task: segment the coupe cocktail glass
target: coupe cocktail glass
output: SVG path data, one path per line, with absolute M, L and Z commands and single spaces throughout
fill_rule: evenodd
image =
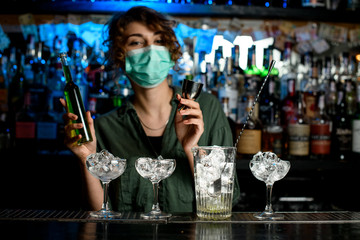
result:
M 90 216 L 98 218 L 105 218 L 107 219 L 121 217 L 121 213 L 112 211 L 109 209 L 108 202 L 108 186 L 111 181 L 116 178 L 120 176 L 125 171 L 126 165 L 126 160 L 114 156 L 106 150 L 102 150 L 101 152 L 89 155 L 86 160 L 86 166 L 88 171 L 95 177 L 102 181 L 104 194 L 103 200 L 102 209 L 98 211 L 94 211 L 90 213 Z
M 280 180 L 285 177 L 288 172 L 290 168 L 290 162 L 279 159 L 276 154 L 271 152 L 259 152 L 255 154 L 249 164 L 252 174 L 258 179 L 265 182 L 266 186 L 266 205 L 265 209 L 262 213 L 258 213 L 254 214 L 255 217 L 262 220 L 276 220 L 283 219 L 285 215 L 281 214 L 275 213 L 272 208 L 272 204 L 271 200 L 272 194 L 272 190 L 274 182 Z
M 150 180 L 153 186 L 154 195 L 154 199 L 151 211 L 147 213 L 141 214 L 141 217 L 145 219 L 159 219 L 166 218 L 171 216 L 171 214 L 162 212 L 160 209 L 158 201 L 158 194 L 159 182 L 164 179 L 170 176 L 174 172 L 176 165 L 175 159 L 156 159 L 145 157 L 143 157 L 136 160 L 135 165 L 137 171 L 142 177 Z

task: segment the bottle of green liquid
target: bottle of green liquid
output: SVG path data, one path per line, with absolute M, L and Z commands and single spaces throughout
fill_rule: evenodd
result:
M 80 92 L 79 87 L 73 82 L 69 66 L 67 59 L 68 58 L 67 53 L 60 53 L 60 57 L 65 78 L 66 78 L 66 85 L 64 89 L 64 93 L 67 105 L 68 111 L 77 115 L 78 116 L 77 120 L 74 120 L 73 123 L 82 123 L 84 127 L 81 129 L 75 129 L 71 136 L 76 136 L 81 134 L 82 138 L 78 142 L 79 145 L 86 142 L 91 142 L 93 139 L 90 130 L 89 125 L 86 119 L 86 113 L 82 98 Z

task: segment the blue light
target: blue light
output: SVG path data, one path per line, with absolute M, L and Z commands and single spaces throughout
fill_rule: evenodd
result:
M 167 0 L 167 3 L 171 3 L 173 1 L 171 0 Z
M 287 8 L 287 2 L 284 2 L 283 4 L 283 8 Z
M 33 64 L 34 61 L 32 60 L 30 60 L 30 64 Z
M 65 82 L 66 81 L 64 76 L 62 76 L 61 79 L 62 82 Z
M 233 4 L 232 0 L 229 0 L 227 3 L 227 5 L 232 5 Z
M 41 64 L 45 64 L 46 62 L 43 58 L 41 61 Z
M 265 7 L 269 7 L 270 6 L 269 2 L 265 2 Z

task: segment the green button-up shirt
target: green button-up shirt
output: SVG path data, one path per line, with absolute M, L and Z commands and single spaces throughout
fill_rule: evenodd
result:
M 97 150 L 106 149 L 116 156 L 127 159 L 127 166 L 125 171 L 121 176 L 110 183 L 109 192 L 110 201 L 113 209 L 119 211 L 126 211 L 145 212 L 150 211 L 153 203 L 153 190 L 151 182 L 147 179 L 142 178 L 137 172 L 135 168 L 135 162 L 138 157 L 158 157 L 143 129 L 133 105 L 129 100 L 120 107 L 108 113 L 101 116 L 95 120 L 95 126 L 98 148 Z M 174 119 L 178 103 L 175 93 L 181 93 L 181 89 L 176 87 L 171 102 L 172 109 L 169 120 L 163 135 L 162 142 L 162 148 L 159 154 L 164 158 L 171 158 L 176 159 L 176 168 L 173 174 L 166 179 L 160 182 L 159 197 L 160 209 L 166 212 L 195 212 L 195 202 L 194 181 L 187 158 L 181 144 L 178 140 L 175 132 Z M 198 99 L 203 115 L 204 127 L 204 131 L 198 143 L 199 146 L 209 146 L 213 145 L 226 146 L 233 146 L 231 130 L 226 117 L 217 98 L 211 94 L 203 92 Z M 234 192 L 233 205 L 238 201 L 240 194 L 239 185 L 236 177 L 236 183 L 234 187 Z

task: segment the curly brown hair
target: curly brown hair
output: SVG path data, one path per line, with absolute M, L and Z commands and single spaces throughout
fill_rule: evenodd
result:
M 108 38 L 103 43 L 109 47 L 108 57 L 109 62 L 115 67 L 125 69 L 125 51 L 124 46 L 126 39 L 124 36 L 124 31 L 129 24 L 133 22 L 139 22 L 144 24 L 154 31 L 160 32 L 165 45 L 169 50 L 172 60 L 176 63 L 182 54 L 180 45 L 172 28 L 176 22 L 171 20 L 170 20 L 160 13 L 150 8 L 142 6 L 138 6 L 130 9 L 127 12 L 115 14 L 106 25 L 108 29 Z

